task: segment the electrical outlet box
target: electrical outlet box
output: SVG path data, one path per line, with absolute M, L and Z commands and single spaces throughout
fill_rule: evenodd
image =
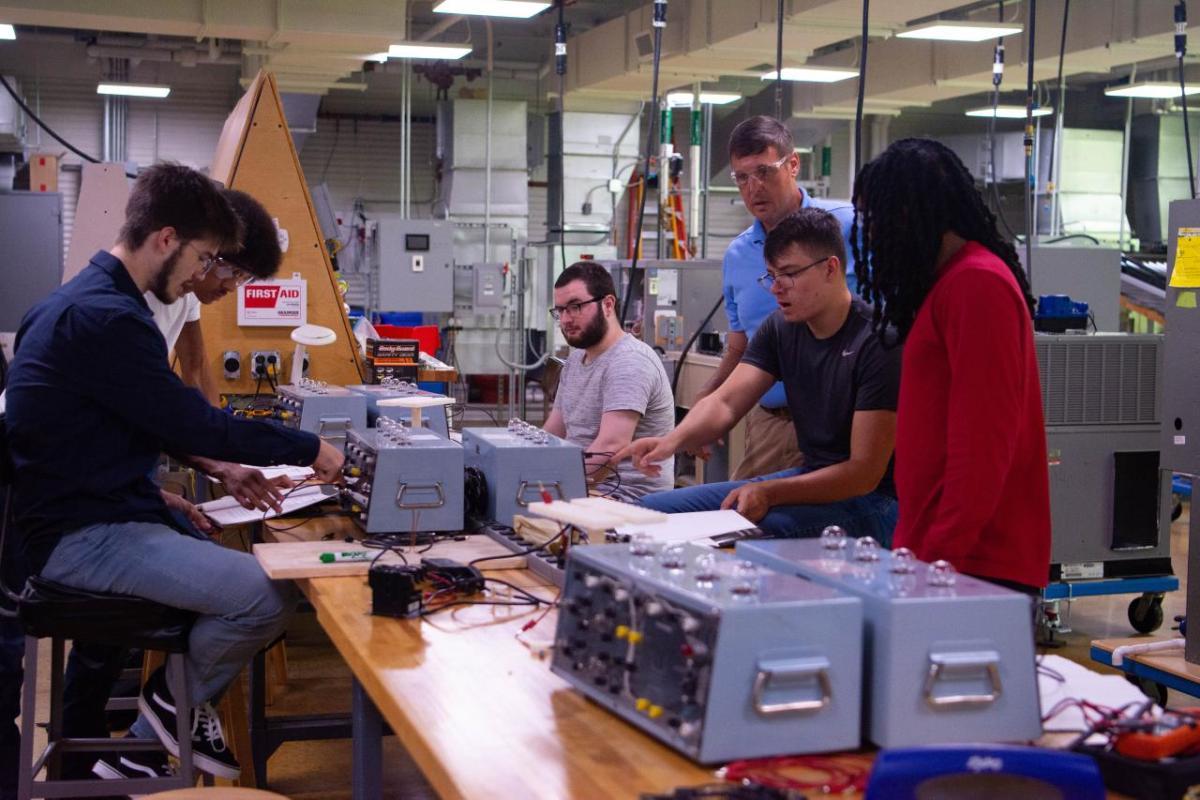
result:
M 222 355 L 222 365 L 224 377 L 229 380 L 237 380 L 241 375 L 241 359 L 240 352 L 235 350 L 225 351 Z
M 420 255 L 411 255 L 412 271 L 415 272 L 424 272 L 424 256 Z
M 279 350 L 269 350 L 267 351 L 251 351 L 250 360 L 250 377 L 257 379 L 265 379 L 269 378 L 280 379 L 283 373 L 282 359 Z

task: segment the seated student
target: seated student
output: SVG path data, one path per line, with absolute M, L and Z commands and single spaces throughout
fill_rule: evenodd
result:
M 175 350 L 183 382 L 200 390 L 214 406 L 217 399 L 199 320 L 201 306 L 217 302 L 253 279 L 269 279 L 277 273 L 283 257 L 276 226 L 269 213 L 256 199 L 241 191 L 225 189 L 223 194 L 244 226 L 240 245 L 223 251 L 207 265 L 199 278 L 184 285 L 188 292 L 171 304 L 163 304 L 149 291 L 144 296 L 165 339 L 168 352 Z M 184 461 L 222 482 L 226 492 L 247 508 L 278 510 L 285 490 L 293 485 L 285 476 L 268 481 L 260 472 L 237 464 L 190 456 Z M 211 529 L 203 516 L 184 508 L 193 524 L 202 531 L 207 532 Z
M 772 293 L 780 308 L 764 321 L 732 374 L 715 392 L 694 406 L 679 426 L 666 437 L 636 440 L 617 457 L 632 457 L 636 467 L 650 475 L 659 475 L 662 463 L 681 449 L 696 449 L 715 441 L 735 425 L 775 381 L 783 381 L 805 465 L 748 480 L 704 485 L 644 496 L 640 504 L 666 513 L 734 508 L 773 537 L 816 537 L 828 525 L 838 524 L 855 536 L 869 535 L 887 545 L 895 523 L 896 507 L 890 467 L 895 431 L 901 349 L 886 349 L 871 327 L 872 309 L 848 291 L 844 271 L 844 246 L 839 220 L 827 211 L 806 207 L 779 223 L 768 235 L 764 249 L 766 273 L 759 279 Z
M 574 348 L 563 368 L 552 412 L 544 425 L 545 430 L 585 448 L 589 482 L 601 493 L 620 499 L 634 499 L 648 492 L 669 488 L 673 483 L 673 463 L 667 463 L 664 474 L 647 477 L 625 464 L 614 471 L 607 466 L 609 459 L 637 438 L 664 436 L 674 427 L 674 400 L 663 363 L 651 347 L 622 330 L 616 314 L 618 300 L 611 275 L 597 262 L 577 262 L 564 270 L 555 282 L 553 313 L 567 342 Z
M 135 595 L 197 613 L 187 654 L 191 695 L 197 704 L 191 723 L 197 767 L 228 779 L 239 773 L 211 704 L 255 652 L 281 632 L 295 600 L 289 586 L 269 581 L 253 557 L 180 532 L 180 524 L 148 476 L 161 451 L 255 464 L 312 464 L 320 480 L 337 481 L 344 457 L 315 436 L 265 422 L 237 419 L 215 409 L 170 371 L 164 342 L 141 295 L 149 289 L 162 303 L 170 303 L 241 233 L 239 220 L 218 188 L 198 171 L 161 163 L 142 172 L 133 187 L 119 239 L 111 252 L 100 251 L 81 273 L 32 309 L 20 326 L 7 392 L 7 422 L 16 475 L 14 494 L 16 524 L 30 568 L 47 579 L 86 590 Z M 156 736 L 176 755 L 174 705 L 161 669 L 151 676 L 142 691 L 134 735 Z M 143 777 L 167 772 L 162 753 L 127 754 L 113 769 L 123 775 Z

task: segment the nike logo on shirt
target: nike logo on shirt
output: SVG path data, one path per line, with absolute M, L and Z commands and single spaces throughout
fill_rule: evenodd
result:
M 842 354 L 843 357 L 847 357 L 854 354 L 855 351 L 851 350 L 844 350 L 843 349 Z

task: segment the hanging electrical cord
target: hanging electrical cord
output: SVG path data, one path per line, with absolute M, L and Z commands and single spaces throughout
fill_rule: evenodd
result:
M 1175 53 L 1177 60 L 1183 118 L 1185 148 L 1187 155 L 1190 197 L 1196 200 L 1196 186 L 1188 112 L 1184 65 L 1184 58 L 1187 48 L 1187 38 L 1186 34 L 1187 20 L 1186 0 L 1179 0 L 1174 9 L 1175 33 L 1174 37 Z
M 784 84 L 782 76 L 783 36 L 784 24 L 783 20 L 784 12 L 784 0 L 778 0 L 777 5 L 776 57 L 775 102 L 775 118 L 782 120 L 783 108 Z
M 1025 243 L 1027 276 L 1031 286 L 1033 283 L 1033 238 L 1036 234 L 1034 181 L 1035 177 L 1033 158 L 1035 97 L 1034 66 L 1036 19 L 1036 0 L 1027 0 L 1027 26 L 1028 32 L 1026 50 L 1027 74 L 1026 123 L 1024 135 L 1025 175 L 1026 236 Z
M 658 114 L 658 89 L 663 30 L 666 26 L 667 10 L 667 0 L 654 0 L 653 13 L 653 53 L 651 114 L 644 155 L 643 184 L 646 188 L 641 194 L 636 223 L 636 233 L 633 243 L 633 254 L 625 288 L 625 297 L 621 305 L 619 321 L 623 329 L 632 297 L 632 290 L 638 276 L 638 264 L 648 189 L 646 182 L 656 137 Z M 669 165 L 659 164 L 659 181 L 668 180 Z
M 1068 20 L 1069 16 L 1070 0 L 1064 0 L 1063 18 L 1060 37 L 1056 87 L 1058 92 L 1057 96 L 1056 119 L 1055 125 L 1052 130 L 1047 175 L 1053 199 L 1051 220 L 1050 221 L 1051 233 L 1057 233 L 1058 199 L 1060 189 L 1055 171 L 1055 166 L 1057 147 L 1060 146 L 1059 137 L 1062 130 L 1065 111 L 1065 86 L 1063 73 Z
M 559 157 L 563 159 L 565 130 L 564 126 L 565 102 L 565 77 L 567 69 L 567 48 L 565 18 L 565 8 L 566 0 L 558 0 L 558 18 L 555 28 L 555 72 L 558 77 L 559 89 L 558 105 L 559 117 L 558 133 L 559 139 Z M 560 175 L 559 188 L 559 245 L 562 268 L 567 269 L 566 248 L 565 190 L 565 171 Z
M 862 168 L 861 156 L 862 152 L 861 140 L 868 51 L 868 36 L 869 0 L 863 0 L 862 13 L 861 48 L 859 70 L 859 79 L 855 123 L 855 154 L 854 169 L 855 175 Z
M 676 394 L 678 384 L 686 356 L 698 338 L 724 303 L 724 293 L 720 297 L 707 315 L 688 340 L 681 351 L 671 383 L 672 397 Z
M 1005 48 L 1002 38 L 997 38 L 993 56 L 992 77 L 993 90 L 992 95 L 992 113 L 989 118 L 987 134 L 989 166 L 985 180 L 990 181 L 990 191 L 998 218 L 1011 239 L 1015 240 L 1019 238 L 1011 226 L 1005 215 L 1000 197 L 996 172 L 995 131 L 1001 85 L 1003 79 L 1005 56 Z M 998 21 L 1004 23 L 1004 0 L 997 0 Z
M 101 163 L 100 160 L 83 152 L 62 137 L 51 128 L 28 106 L 20 95 L 8 82 L 6 78 L 0 75 L 0 82 L 25 114 L 31 119 L 50 136 L 80 158 L 90 163 Z M 125 173 L 127 178 L 137 178 L 136 174 Z

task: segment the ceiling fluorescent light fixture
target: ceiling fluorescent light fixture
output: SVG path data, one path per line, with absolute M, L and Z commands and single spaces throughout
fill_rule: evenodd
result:
M 1106 97 L 1152 99 L 1175 99 L 1180 97 L 1180 86 L 1175 82 L 1140 82 L 1137 83 L 1106 87 L 1104 93 Z M 1200 93 L 1200 85 L 1186 85 L 1186 93 L 1189 96 Z
M 912 26 L 896 34 L 900 38 L 922 39 L 944 41 L 967 42 L 978 42 L 1021 33 L 1024 29 L 1021 24 L 986 23 L 967 21 L 935 20 Z
M 531 2 L 524 0 L 443 0 L 432 9 L 435 13 L 490 16 L 512 18 L 529 18 L 550 7 L 551 2 Z
M 378 63 L 385 63 L 389 57 L 389 53 L 385 51 L 386 52 L 378 52 L 367 55 L 362 59 L 365 61 L 370 61 Z
M 1026 107 L 1021 105 L 998 105 L 995 110 L 995 117 L 1002 119 L 1025 119 L 1027 114 Z M 988 106 L 971 109 L 965 112 L 966 116 L 988 118 L 993 116 L 993 106 Z M 1047 116 L 1053 113 L 1053 109 L 1048 107 L 1034 108 L 1032 116 L 1037 117 Z
M 118 82 L 102 82 L 97 85 L 97 94 L 132 97 L 155 98 L 165 98 L 171 93 L 171 88 L 166 85 L 160 85 L 138 84 Z
M 16 32 L 14 26 L 11 24 L 0 24 L 0 40 L 16 40 Z
M 449 45 L 426 43 L 397 43 L 390 46 L 388 52 L 389 58 L 446 60 L 457 60 L 462 58 L 472 51 L 471 46 L 457 45 Z
M 736 93 L 709 91 L 701 91 L 700 96 L 700 104 L 722 105 L 742 100 L 742 95 Z M 668 92 L 667 100 L 669 107 L 691 107 L 693 103 L 693 93 L 689 91 Z
M 858 77 L 858 71 L 850 69 L 815 66 L 805 66 L 801 67 L 786 67 L 782 69 L 783 80 L 797 82 L 832 83 Z M 760 76 L 762 81 L 775 80 L 777 75 L 776 71 L 771 71 Z

